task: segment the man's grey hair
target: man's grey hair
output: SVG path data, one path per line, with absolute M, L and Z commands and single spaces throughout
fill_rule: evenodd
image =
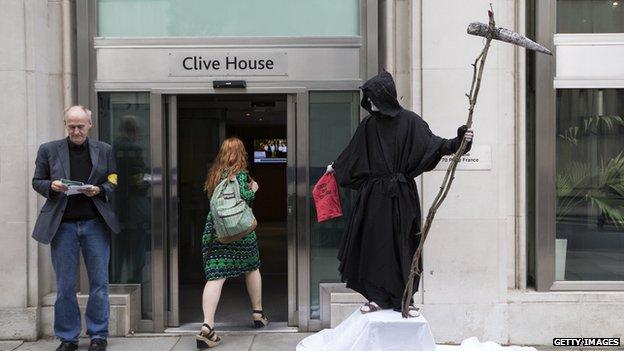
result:
M 73 110 L 79 110 L 83 112 L 88 116 L 90 121 L 92 120 L 92 111 L 87 108 L 81 105 L 74 105 L 69 107 L 64 110 L 64 120 L 66 120 L 69 112 Z

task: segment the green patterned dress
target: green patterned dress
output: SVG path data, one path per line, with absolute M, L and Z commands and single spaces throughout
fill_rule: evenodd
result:
M 216 280 L 231 277 L 235 277 L 247 272 L 254 271 L 260 267 L 260 261 L 256 235 L 255 231 L 237 241 L 225 244 L 216 240 L 216 234 L 211 213 L 209 213 L 206 221 L 205 228 L 202 239 L 202 248 L 203 268 L 205 276 L 207 280 Z M 241 171 L 236 176 L 240 186 L 240 191 L 242 199 L 250 206 L 252 206 L 255 194 L 251 189 L 249 185 L 249 177 L 247 171 Z

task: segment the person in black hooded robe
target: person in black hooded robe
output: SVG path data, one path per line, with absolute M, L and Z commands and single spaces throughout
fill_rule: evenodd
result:
M 434 135 L 425 121 L 416 113 L 403 109 L 398 102 L 394 81 L 390 73 L 384 72 L 367 81 L 361 88 L 364 94 L 360 105 L 371 114 L 362 120 L 347 147 L 328 169 L 334 172 L 340 186 L 356 190 L 356 198 L 338 254 L 340 262 L 339 269 L 342 280 L 347 286 L 363 295 L 370 302 L 361 307 L 361 312 L 371 312 L 380 308 L 400 310 L 403 292 L 408 278 L 412 259 L 420 241 L 421 213 L 417 189 L 414 178 L 424 172 L 432 170 L 444 155 L 451 155 L 457 151 L 467 130 L 466 126 L 459 127 L 456 139 L 445 139 Z M 468 130 L 469 143 L 466 152 L 471 148 L 473 132 Z M 417 291 L 419 281 L 415 278 L 413 291 Z

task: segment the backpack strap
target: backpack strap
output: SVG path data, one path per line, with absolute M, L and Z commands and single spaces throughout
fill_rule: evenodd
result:
M 237 173 L 234 177 L 235 187 L 235 195 L 237 200 L 243 200 L 240 191 L 240 184 L 238 180 L 238 175 Z

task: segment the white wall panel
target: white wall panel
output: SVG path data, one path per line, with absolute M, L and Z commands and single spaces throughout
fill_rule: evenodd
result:
M 556 69 L 555 88 L 624 88 L 624 34 L 556 34 L 555 39 L 556 51 Z

